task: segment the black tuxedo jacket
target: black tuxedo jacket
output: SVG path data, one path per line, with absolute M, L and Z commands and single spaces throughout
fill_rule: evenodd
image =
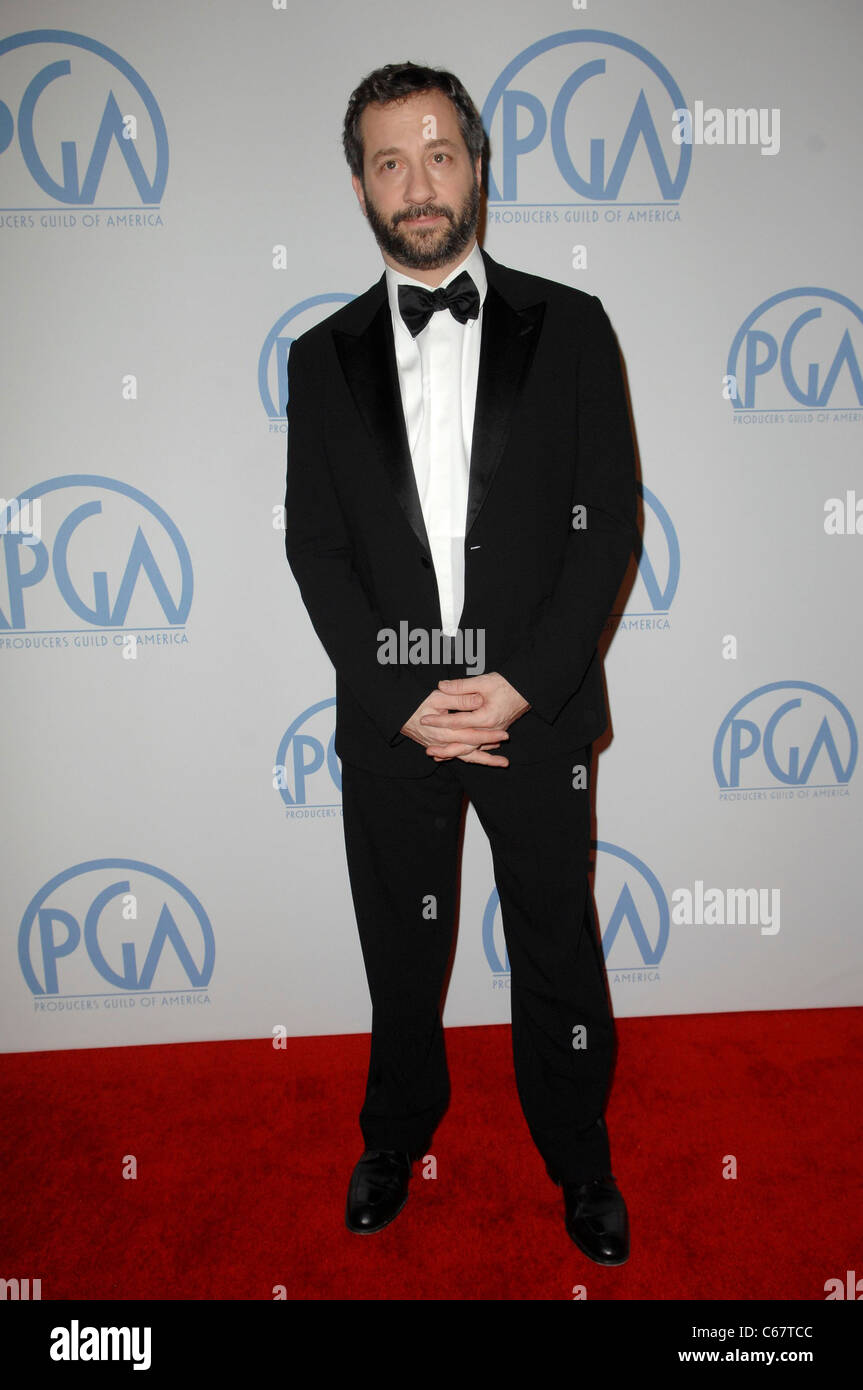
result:
M 465 599 L 460 628 L 485 630 L 485 672 L 500 672 L 532 707 L 509 727 L 510 739 L 499 749 L 513 764 L 535 762 L 589 743 L 606 729 L 607 720 L 598 643 L 637 538 L 634 450 L 616 341 L 600 300 L 573 288 L 501 266 L 483 251 L 489 289 L 484 302 L 465 539 Z M 386 665 L 378 661 L 382 629 L 441 629 L 438 591 L 409 450 L 399 388 L 390 309 L 384 275 L 372 288 L 294 341 L 289 356 L 286 552 L 313 624 L 336 670 L 336 752 L 341 759 L 380 774 L 414 777 L 430 775 L 438 764 L 399 730 L 441 679 L 472 673 L 463 665 Z

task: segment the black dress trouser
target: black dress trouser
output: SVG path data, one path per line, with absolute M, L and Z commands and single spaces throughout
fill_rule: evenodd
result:
M 601 946 L 588 885 L 590 830 L 590 746 L 540 763 L 502 768 L 453 760 L 435 764 L 432 776 L 417 779 L 385 777 L 342 763 L 342 794 L 347 864 L 373 1010 L 370 1066 L 360 1124 L 366 1147 L 425 1154 L 451 1095 L 441 1018 L 441 996 L 453 939 L 458 875 L 458 850 L 463 799 L 467 794 L 490 841 L 511 974 L 512 1045 L 518 1093 L 531 1135 L 554 1181 L 583 1181 L 612 1171 L 604 1116 L 615 1042 Z M 588 787 L 574 789 L 573 767 L 586 766 Z

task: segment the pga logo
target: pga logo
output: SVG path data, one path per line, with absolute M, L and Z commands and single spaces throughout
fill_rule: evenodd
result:
M 735 334 L 728 358 L 722 393 L 736 411 L 762 410 L 804 412 L 828 409 L 844 410 L 863 408 L 863 310 L 849 297 L 825 288 L 807 287 L 787 290 L 766 299 L 749 314 Z
M 595 841 L 595 896 L 600 923 L 605 923 L 602 940 L 607 969 L 636 972 L 647 969 L 656 969 L 664 956 L 670 934 L 670 910 L 666 894 L 657 876 L 647 864 L 630 851 L 610 842 Z
M 652 616 L 669 612 L 679 585 L 681 562 L 679 539 L 669 513 L 656 495 L 639 482 L 638 489 L 643 499 L 643 533 L 636 580 L 627 602 L 625 613 L 627 617 Z
M 83 35 L 59 29 L 36 29 L 0 39 L 0 72 L 4 99 L 0 101 L 0 167 L 3 173 L 4 207 L 13 210 L 32 205 L 35 186 L 55 204 L 73 208 L 105 207 L 117 210 L 135 200 L 143 207 L 159 206 L 168 175 L 169 150 L 165 123 L 151 88 L 128 61 L 106 45 Z
M 151 628 L 180 627 L 186 622 L 192 602 L 193 574 L 189 550 L 176 524 L 157 502 L 133 486 L 101 475 L 80 474 L 50 479 L 26 490 L 27 500 L 40 502 L 41 538 L 8 532 L 0 537 L 0 631 L 29 632 L 104 629 L 144 626 Z
M 657 877 L 647 865 L 630 851 L 609 842 L 591 841 L 595 854 L 595 895 L 599 920 L 606 925 L 602 932 L 602 945 L 607 968 L 613 970 L 637 971 L 657 968 L 664 955 L 669 939 L 671 917 L 667 897 Z M 482 939 L 485 956 L 492 973 L 498 980 L 510 974 L 510 963 L 505 943 L 498 890 L 493 888 L 483 914 Z
M 273 781 L 287 810 L 302 807 L 334 807 L 340 804 L 342 782 L 340 765 L 335 750 L 335 696 L 309 706 L 291 723 L 280 742 L 273 771 Z
M 215 940 L 210 920 L 199 899 L 177 878 L 156 866 L 132 859 L 110 858 L 83 862 L 56 875 L 39 890 L 25 910 L 18 933 L 19 964 L 24 978 L 33 996 L 78 997 L 85 994 L 103 993 L 106 985 L 125 992 L 186 990 L 208 986 L 215 963 Z
M 824 688 L 808 682 L 783 681 L 766 684 L 741 698 L 721 721 L 714 743 L 713 756 L 714 773 L 720 789 L 766 790 L 776 787 L 839 786 L 849 783 L 855 768 L 858 749 L 857 731 L 848 709 L 836 696 Z
M 334 292 L 312 296 L 296 304 L 280 317 L 267 334 L 259 354 L 258 365 L 258 386 L 261 402 L 271 422 L 280 421 L 284 426 L 288 397 L 288 377 L 287 364 L 291 345 L 296 338 L 328 317 L 340 307 L 357 297 L 351 294 Z
M 587 29 L 560 32 L 533 43 L 510 61 L 494 83 L 481 112 L 493 153 L 488 180 L 488 203 L 573 204 L 573 194 L 583 201 L 611 203 L 624 197 L 633 203 L 678 201 L 687 182 L 693 147 L 673 141 L 673 111 L 687 105 L 678 85 L 666 67 L 642 45 L 612 32 Z

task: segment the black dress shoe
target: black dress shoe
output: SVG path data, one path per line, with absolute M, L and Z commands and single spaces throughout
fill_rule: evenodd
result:
M 408 1153 L 386 1150 L 366 1150 L 354 1168 L 349 1185 L 346 1209 L 346 1226 L 354 1233 L 376 1233 L 396 1218 L 406 1204 L 411 1173 L 411 1159 Z
M 627 1261 L 630 1252 L 627 1208 L 612 1175 L 582 1183 L 563 1182 L 566 1230 L 570 1237 L 583 1253 L 596 1263 L 608 1266 L 621 1265 Z

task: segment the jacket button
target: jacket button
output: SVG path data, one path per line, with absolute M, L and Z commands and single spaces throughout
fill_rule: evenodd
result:
M 421 559 L 421 563 L 424 568 L 429 569 L 431 568 L 431 562 L 427 557 L 423 556 Z

